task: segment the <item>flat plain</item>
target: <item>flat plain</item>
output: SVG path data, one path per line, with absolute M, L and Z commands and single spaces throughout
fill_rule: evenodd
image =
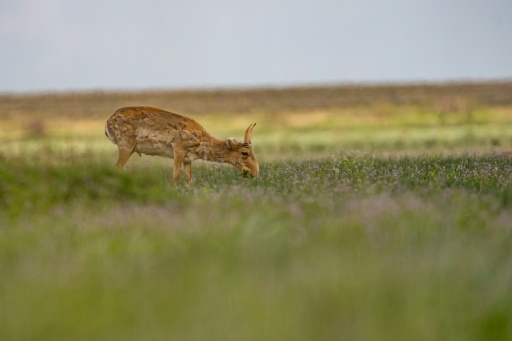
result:
M 489 83 L 313 87 L 305 88 L 31 94 L 0 94 L 0 330 L 1 340 L 205 340 L 508 340 L 512 339 L 512 111 L 512 82 Z M 133 155 L 124 171 L 113 168 L 117 148 L 104 136 L 104 122 L 117 108 L 132 105 L 151 105 L 196 118 L 213 136 L 242 138 L 248 124 L 258 122 L 253 134 L 254 152 L 260 161 L 261 175 L 255 179 L 242 179 L 231 166 L 194 162 L 194 180 L 190 186 L 172 186 L 172 160 Z

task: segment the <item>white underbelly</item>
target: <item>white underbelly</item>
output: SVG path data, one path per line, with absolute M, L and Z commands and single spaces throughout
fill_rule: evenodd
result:
M 188 152 L 185 156 L 184 161 L 187 162 L 191 162 L 200 158 L 200 156 L 194 153 L 190 152 Z
M 138 142 L 134 149 L 135 152 L 144 154 L 149 155 L 155 155 L 164 157 L 173 158 L 174 154 L 172 146 L 164 143 L 150 143 Z

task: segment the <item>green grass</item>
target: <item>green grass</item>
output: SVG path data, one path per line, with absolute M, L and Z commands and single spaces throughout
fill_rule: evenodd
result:
M 282 89 L 109 93 L 0 95 L 0 340 L 465 340 L 512 340 L 512 157 L 505 153 L 512 151 L 512 82 L 495 83 L 385 86 L 350 86 Z M 194 162 L 194 180 L 190 186 L 172 186 L 171 160 L 147 156 L 130 158 L 127 170 L 119 171 L 112 167 L 118 152 L 103 133 L 105 119 L 121 106 L 151 105 L 194 117 L 216 138 L 241 137 L 249 123 L 258 122 L 253 138 L 254 150 L 260 162 L 260 178 L 242 179 L 233 167 Z
M 133 340 L 318 340 L 344 339 L 357 340 L 509 340 L 512 336 L 512 158 L 498 153 L 388 157 L 364 153 L 345 153 L 305 160 L 278 160 L 261 163 L 261 177 L 251 180 L 241 179 L 233 168 L 201 163 L 194 167 L 194 181 L 191 186 L 171 187 L 171 166 L 157 163 L 147 167 L 135 160 L 128 171 L 116 171 L 107 156 L 47 150 L 43 153 L 2 156 L 0 169 L 0 340 L 110 340 L 114 339 Z

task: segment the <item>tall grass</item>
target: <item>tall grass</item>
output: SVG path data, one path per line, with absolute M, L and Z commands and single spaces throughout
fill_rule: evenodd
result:
M 74 158 L 67 162 L 4 157 L 0 169 L 1 216 L 0 241 L 1 295 L 0 338 L 5 339 L 223 339 L 348 339 L 373 340 L 415 339 L 506 340 L 512 336 L 511 250 L 512 159 L 498 154 L 448 156 L 376 157 L 370 154 L 339 154 L 327 158 L 301 161 L 275 161 L 261 164 L 261 177 L 250 181 L 238 177 L 233 169 L 200 164 L 195 170 L 195 182 L 189 187 L 170 188 L 170 171 L 167 167 L 139 168 L 119 173 L 101 159 Z

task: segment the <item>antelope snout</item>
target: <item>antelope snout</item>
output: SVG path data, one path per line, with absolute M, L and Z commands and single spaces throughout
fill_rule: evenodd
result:
M 258 176 L 258 171 L 254 172 L 250 172 L 252 171 L 248 169 L 243 169 L 241 174 L 244 178 L 248 178 L 250 176 L 252 178 L 254 178 Z

